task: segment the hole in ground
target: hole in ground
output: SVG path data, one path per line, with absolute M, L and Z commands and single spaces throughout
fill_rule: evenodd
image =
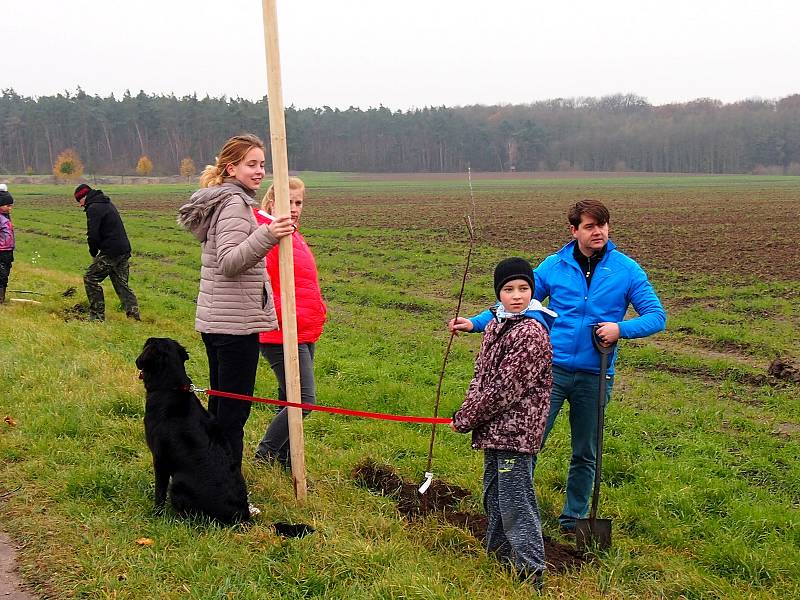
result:
M 87 302 L 80 302 L 68 307 L 64 308 L 61 313 L 62 319 L 66 322 L 72 320 L 77 320 L 86 321 L 89 317 L 89 307 Z
M 392 467 L 379 464 L 373 460 L 368 459 L 358 464 L 354 469 L 352 475 L 355 482 L 371 491 L 395 499 L 400 513 L 410 519 L 436 514 L 450 524 L 467 529 L 477 540 L 484 540 L 487 527 L 487 519 L 485 515 L 455 510 L 461 501 L 471 496 L 471 492 L 463 488 L 434 479 L 425 494 L 418 494 L 419 483 L 410 483 L 402 479 Z M 545 554 L 548 567 L 552 572 L 561 572 L 578 567 L 591 558 L 574 548 L 560 543 L 544 535 Z

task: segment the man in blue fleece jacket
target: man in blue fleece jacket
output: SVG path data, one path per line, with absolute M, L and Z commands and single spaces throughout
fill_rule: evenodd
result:
M 534 269 L 535 298 L 540 301 L 549 297 L 548 308 L 558 314 L 550 331 L 553 350 L 553 384 L 549 415 L 544 435 L 546 439 L 566 399 L 570 405 L 569 414 L 572 454 L 568 475 L 565 504 L 559 518 L 562 530 L 567 533 L 574 531 L 576 519 L 587 516 L 594 477 L 597 439 L 597 419 L 596 406 L 599 389 L 600 355 L 594 348 L 591 340 L 593 325 L 599 325 L 598 336 L 606 344 L 612 344 L 621 338 L 642 338 L 664 330 L 666 322 L 666 313 L 645 272 L 635 261 L 619 251 L 609 237 L 609 211 L 600 201 L 581 200 L 569 209 L 568 216 L 573 240 Z M 489 310 L 469 319 L 460 316 L 448 323 L 451 331 L 482 331 L 493 316 Z M 605 402 L 610 401 L 616 355 L 615 351 L 609 361 Z M 627 320 L 623 319 L 630 305 L 639 316 Z

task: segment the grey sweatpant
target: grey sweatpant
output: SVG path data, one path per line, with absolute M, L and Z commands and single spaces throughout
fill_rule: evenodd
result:
M 486 539 L 487 552 L 494 555 L 502 562 L 509 563 L 522 573 L 542 573 L 545 569 L 545 556 L 539 512 L 532 480 L 533 466 L 533 455 L 511 451 L 484 449 L 483 503 L 488 519 Z
M 274 458 L 287 468 L 290 464 L 290 451 L 287 407 L 282 407 L 267 428 L 263 437 L 256 450 L 256 456 L 267 459 Z M 316 404 L 316 393 L 314 375 L 314 363 L 315 343 L 303 343 L 298 345 L 298 351 L 301 391 L 300 402 L 304 404 Z M 279 383 L 279 399 L 285 401 L 287 397 L 285 380 L 283 346 L 279 344 L 261 344 L 261 353 L 268 361 Z M 310 411 L 303 409 L 303 418 L 307 416 Z

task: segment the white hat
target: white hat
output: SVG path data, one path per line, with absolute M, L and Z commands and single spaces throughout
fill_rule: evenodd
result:
M 2 183 L 0 183 L 0 191 L 7 191 L 8 189 L 6 184 Z

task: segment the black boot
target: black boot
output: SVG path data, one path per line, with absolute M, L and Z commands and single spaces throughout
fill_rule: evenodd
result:
M 5 302 L 5 298 L 6 288 L 4 287 L 0 287 L 0 304 L 2 304 Z

